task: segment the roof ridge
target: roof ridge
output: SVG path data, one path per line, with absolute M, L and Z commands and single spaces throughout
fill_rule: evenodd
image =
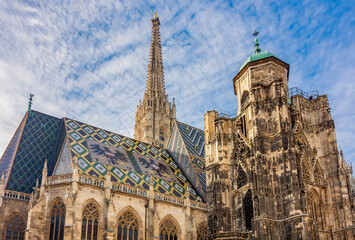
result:
M 198 128 L 188 124 L 184 123 L 180 121 L 175 121 L 178 123 L 180 123 L 189 127 L 191 127 L 195 129 L 204 133 L 204 130 Z

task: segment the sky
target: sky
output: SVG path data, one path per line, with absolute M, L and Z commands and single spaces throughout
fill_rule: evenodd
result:
M 353 1 L 267 1 L 252 0 L 232 1 L 184 1 L 148 1 L 144 0 L 126 1 L 111 0 L 99 1 L 28 1 L 2 0 L 0 6 L 0 154 L 2 154 L 27 110 L 29 94 L 34 93 L 33 109 L 60 118 L 64 116 L 131 137 L 133 133 L 136 106 L 143 97 L 146 82 L 152 27 L 151 19 L 155 9 L 159 15 L 166 89 L 170 100 L 175 96 L 177 111 L 177 120 L 204 129 L 204 114 L 209 110 L 222 110 L 226 112 L 236 112 L 237 98 L 234 94 L 232 80 L 243 63 L 254 52 L 253 31 L 258 30 L 261 50 L 271 52 L 290 65 L 289 87 L 297 87 L 307 92 L 317 89 L 321 95 L 328 94 L 332 115 L 335 122 L 337 138 L 347 161 L 355 163 L 355 110 L 355 43 L 355 5 Z

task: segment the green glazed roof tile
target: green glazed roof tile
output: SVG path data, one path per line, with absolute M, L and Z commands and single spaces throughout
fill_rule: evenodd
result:
M 244 68 L 247 63 L 263 59 L 270 57 L 274 57 L 280 60 L 281 60 L 281 59 L 269 52 L 265 51 L 266 52 L 257 53 L 250 56 L 240 68 L 239 71 L 240 71 Z

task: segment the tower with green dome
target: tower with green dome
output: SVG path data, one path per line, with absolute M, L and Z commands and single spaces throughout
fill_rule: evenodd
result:
M 237 116 L 231 117 L 215 111 L 208 111 L 205 115 L 205 144 L 207 197 L 209 205 L 208 220 L 212 239 L 355 239 L 352 208 L 354 202 L 349 185 L 352 169 L 344 160 L 337 147 L 334 122 L 331 116 L 327 95 L 318 95 L 318 92 L 306 93 L 296 88 L 288 89 L 289 64 L 267 51 L 261 52 L 258 38 L 255 38 L 255 50 L 239 69 L 233 80 L 234 91 L 237 96 Z

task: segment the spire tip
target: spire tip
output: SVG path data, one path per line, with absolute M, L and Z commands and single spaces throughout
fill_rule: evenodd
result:
M 154 18 L 155 18 L 159 17 L 157 15 L 156 9 L 154 13 Z

